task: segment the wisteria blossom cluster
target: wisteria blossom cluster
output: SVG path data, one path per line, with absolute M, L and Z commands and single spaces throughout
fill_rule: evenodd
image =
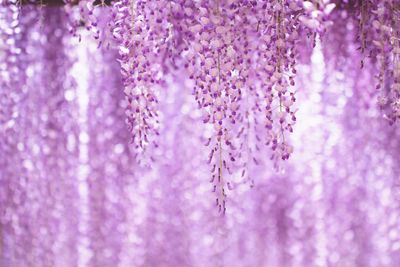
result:
M 273 2 L 241 1 L 121 1 L 115 3 L 116 12 L 113 34 L 119 47 L 121 67 L 127 99 L 127 120 L 132 132 L 134 145 L 144 150 L 158 132 L 157 93 L 165 87 L 165 77 L 185 75 L 192 81 L 186 90 L 191 90 L 202 112 L 203 122 L 209 125 L 213 132 L 207 137 L 206 144 L 211 149 L 208 158 L 211 169 L 211 181 L 217 194 L 216 203 L 221 211 L 225 211 L 226 189 L 234 187 L 233 175 L 238 172 L 244 178 L 249 164 L 258 162 L 257 155 L 264 144 L 270 146 L 273 152 L 271 156 L 277 167 L 280 160 L 287 160 L 293 149 L 285 135 L 291 131 L 296 119 L 292 106 L 295 100 L 294 79 L 296 68 L 298 38 L 300 34 L 310 34 L 311 30 L 299 22 L 303 9 L 300 3 L 277 1 Z
M 349 32 L 354 34 L 348 40 L 344 40 L 347 46 L 356 45 L 362 56 L 360 64 L 360 68 L 367 68 L 376 79 L 374 82 L 378 95 L 378 104 L 383 112 L 385 118 L 390 124 L 394 124 L 399 118 L 400 113 L 399 98 L 400 87 L 399 78 L 399 55 L 400 51 L 399 46 L 400 1 L 353 1 L 346 2 L 344 1 L 338 5 L 338 10 L 335 11 L 330 18 L 333 22 L 332 27 L 342 25 L 342 35 L 337 37 L 336 41 L 343 41 L 343 36 L 348 34 Z
M 372 75 L 377 77 L 377 88 L 380 92 L 377 100 L 386 119 L 393 125 L 399 115 L 399 38 L 398 33 L 399 1 L 307 1 L 285 0 L 255 1 L 239 0 L 169 1 L 165 0 L 131 1 L 127 0 L 112 2 L 111 13 L 105 15 L 108 27 L 102 27 L 103 35 L 101 39 L 94 1 L 79 1 L 80 23 L 93 32 L 100 46 L 111 33 L 115 47 L 119 48 L 121 70 L 126 98 L 126 119 L 138 161 L 153 162 L 153 148 L 158 146 L 159 126 L 159 96 L 163 90 L 167 90 L 168 77 L 187 77 L 190 81 L 185 89 L 191 91 L 202 113 L 203 122 L 212 129 L 205 142 L 210 151 L 208 158 L 211 170 L 211 178 L 217 197 L 216 202 L 221 211 L 225 211 L 226 190 L 244 182 L 253 181 L 248 175 L 248 169 L 268 157 L 274 162 L 274 168 L 279 169 L 282 160 L 287 160 L 294 151 L 288 136 L 296 122 L 296 110 L 293 106 L 296 100 L 295 79 L 298 65 L 309 56 L 318 36 L 327 36 L 338 33 L 333 43 L 328 42 L 326 47 L 335 46 L 329 53 L 338 50 L 337 60 L 345 49 L 335 43 L 358 46 L 362 57 L 360 65 L 370 70 Z M 71 32 L 76 33 L 78 24 L 72 24 Z M 343 40 L 350 32 L 354 35 L 351 40 Z M 264 146 L 270 147 L 272 152 L 264 151 Z M 71 10 L 71 4 L 67 2 L 67 10 Z

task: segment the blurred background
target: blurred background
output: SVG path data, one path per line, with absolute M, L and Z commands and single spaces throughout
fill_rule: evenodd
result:
M 132 153 L 125 122 L 123 89 L 117 50 L 98 45 L 89 34 L 82 32 L 82 42 L 69 35 L 65 22 L 67 18 L 61 8 L 34 9 L 24 6 L 26 10 L 7 39 L 1 41 L 0 50 L 1 87 L 0 94 L 0 267 L 142 266 L 151 267 L 187 266 L 272 267 L 300 266 L 375 267 L 400 267 L 400 204 L 399 200 L 400 154 L 400 134 L 398 126 L 389 126 L 372 100 L 375 96 L 364 88 L 373 81 L 371 75 L 355 68 L 353 74 L 336 67 L 338 63 L 327 60 L 324 48 L 318 41 L 308 63 L 300 65 L 297 78 L 297 123 L 291 138 L 295 153 L 277 172 L 269 161 L 270 155 L 261 149 L 260 163 L 249 166 L 247 176 L 255 184 L 238 182 L 234 189 L 228 191 L 226 215 L 219 214 L 210 182 L 210 169 L 207 163 L 208 149 L 204 144 L 211 130 L 202 123 L 201 114 L 184 77 L 167 78 L 168 89 L 160 93 L 160 128 L 159 147 L 153 151 L 154 161 L 149 168 L 138 164 Z M 358 59 L 347 56 L 346 62 L 351 63 Z M 350 54 L 356 49 L 350 46 Z M 3 19 L 2 31 L 6 29 Z

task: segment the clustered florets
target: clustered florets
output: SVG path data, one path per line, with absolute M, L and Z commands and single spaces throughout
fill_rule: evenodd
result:
M 213 134 L 206 143 L 210 148 L 208 161 L 211 168 L 212 182 L 217 195 L 217 204 L 223 212 L 225 208 L 226 188 L 233 188 L 238 182 L 234 173 L 241 173 L 242 181 L 252 181 L 248 171 L 249 167 L 260 162 L 263 144 L 271 148 L 271 159 L 277 169 L 280 161 L 288 159 L 293 151 L 288 134 L 292 132 L 296 117 L 293 105 L 296 100 L 294 87 L 298 54 L 297 46 L 301 38 L 309 38 L 314 47 L 317 34 L 322 33 L 331 22 L 325 18 L 335 9 L 335 4 L 327 2 L 277 0 L 251 1 L 243 0 L 189 1 L 121 0 L 113 3 L 114 11 L 112 33 L 119 47 L 121 69 L 125 87 L 127 124 L 132 135 L 132 141 L 140 158 L 149 146 L 155 147 L 159 124 L 157 107 L 159 91 L 165 82 L 164 77 L 177 69 L 185 71 L 188 78 L 193 81 L 193 94 L 202 112 L 202 120 L 213 129 Z M 366 28 L 370 20 L 381 38 L 372 42 L 382 51 L 376 53 L 382 67 L 379 77 L 381 88 L 386 72 L 387 60 L 392 60 L 394 66 L 398 65 L 398 39 L 392 30 L 394 22 L 387 13 L 395 11 L 390 8 L 392 1 L 376 4 L 376 20 L 364 16 L 372 4 L 368 2 L 360 5 L 361 52 L 365 54 L 367 47 Z M 390 92 L 381 97 L 381 105 L 392 107 L 391 120 L 395 120 L 399 105 L 398 68 L 393 67 L 390 73 L 392 82 Z M 80 6 L 80 14 L 86 18 L 86 26 L 90 31 L 97 23 L 93 11 L 93 1 L 84 1 Z M 394 55 L 387 59 L 388 52 Z M 263 114 L 263 119 L 259 120 L 259 114 Z M 96 30 L 95 38 L 100 34 Z M 389 48 L 383 42 L 390 44 Z
M 221 211 L 225 211 L 226 189 L 243 182 L 252 182 L 248 168 L 261 162 L 264 145 L 271 148 L 270 157 L 275 168 L 279 169 L 280 162 L 289 158 L 293 151 L 289 136 L 296 122 L 296 110 L 292 108 L 296 100 L 295 81 L 296 69 L 299 59 L 299 43 L 307 39 L 315 46 L 318 34 L 322 34 L 340 18 L 335 9 L 336 4 L 324 1 L 274 0 L 253 1 L 241 0 L 190 1 L 186 0 L 120 0 L 113 3 L 108 32 L 111 33 L 118 48 L 125 95 L 126 119 L 138 160 L 151 156 L 152 148 L 156 148 L 160 125 L 158 105 L 161 90 L 167 83 L 165 79 L 168 75 L 185 76 L 193 83 L 192 92 L 202 114 L 202 121 L 213 129 L 206 143 L 210 148 L 209 161 L 214 190 L 217 194 L 216 202 Z M 339 3 L 338 8 L 348 5 L 355 5 L 358 28 L 362 67 L 367 56 L 374 59 L 379 67 L 377 88 L 380 92 L 378 102 L 391 124 L 400 117 L 400 87 L 399 6 L 396 1 L 388 0 L 383 1 L 368 0 L 355 3 Z M 102 44 L 104 38 L 95 8 L 95 1 L 89 0 L 79 1 L 77 12 L 73 12 L 74 1 L 65 0 L 67 12 L 71 18 L 71 34 L 79 36 L 78 27 L 83 26 Z M 104 6 L 105 2 L 101 1 L 99 6 Z M 368 26 L 373 30 L 367 31 Z
M 359 31 L 360 49 L 363 54 L 367 52 L 369 58 L 376 59 L 378 74 L 376 75 L 378 82 L 375 88 L 379 91 L 378 100 L 378 104 L 384 112 L 384 115 L 391 125 L 398 120 L 400 113 L 399 106 L 400 94 L 399 57 L 400 53 L 399 42 L 400 12 L 399 3 L 391 0 L 379 1 L 369 1 L 362 1 L 359 5 L 359 10 L 358 18 L 360 22 Z M 371 31 L 366 31 L 367 27 L 370 27 Z M 364 65 L 362 60 L 362 67 Z
M 157 89 L 160 85 L 162 54 L 168 35 L 168 31 L 163 23 L 165 19 L 164 9 L 157 9 L 157 1 L 139 1 L 135 2 L 124 0 L 115 3 L 117 11 L 115 18 L 115 26 L 113 30 L 113 35 L 119 46 L 121 70 L 125 88 L 124 91 L 126 98 L 126 120 L 132 137 L 131 141 L 139 154 L 147 149 L 148 146 L 158 146 L 154 138 L 158 134 L 158 115 L 157 106 L 158 100 Z

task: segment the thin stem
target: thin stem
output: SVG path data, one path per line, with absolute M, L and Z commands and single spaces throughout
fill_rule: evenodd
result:
M 281 11 L 278 10 L 277 13 L 277 36 L 278 40 L 277 40 L 278 60 L 277 59 L 278 67 L 278 73 L 282 74 L 281 73 L 281 35 L 283 31 L 281 27 L 282 27 L 281 23 L 282 25 Z M 282 123 L 279 122 L 280 126 L 280 129 L 282 138 L 282 142 L 285 143 L 284 128 L 283 130 Z M 279 98 L 279 111 L 282 112 L 283 105 L 282 102 L 282 96 L 278 96 Z M 282 9 L 283 9 L 283 7 L 282 0 L 278 0 L 278 2 Z M 282 41 L 283 43 L 284 36 L 282 36 Z
M 219 135 L 220 133 L 218 132 L 218 140 L 219 156 L 218 181 L 221 187 L 219 192 L 220 196 L 219 197 L 221 202 L 219 204 L 222 210 L 222 212 L 225 212 L 225 203 L 224 205 L 225 197 L 224 189 L 223 168 L 222 147 L 222 135 Z M 221 84 L 221 76 L 220 55 L 220 51 L 218 47 L 217 52 L 217 58 L 218 78 L 218 87 L 219 97 L 222 97 Z M 217 15 L 220 16 L 220 0 L 217 0 Z

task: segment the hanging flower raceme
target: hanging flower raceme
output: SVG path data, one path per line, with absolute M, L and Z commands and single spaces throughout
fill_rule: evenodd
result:
M 206 143 L 211 149 L 208 160 L 211 167 L 212 182 L 217 196 L 216 203 L 220 210 L 224 212 L 227 186 L 231 184 L 227 178 L 232 173 L 237 152 L 233 138 L 236 130 L 236 123 L 243 84 L 235 67 L 238 66 L 236 51 L 234 44 L 236 20 L 235 15 L 238 6 L 228 6 L 218 1 L 211 3 L 200 1 L 193 6 L 185 8 L 187 26 L 186 41 L 188 47 L 185 53 L 186 65 L 190 78 L 194 80 L 194 87 L 193 91 L 196 100 L 203 114 L 203 122 L 212 125 L 212 133 Z
M 158 95 L 157 91 L 163 86 L 162 75 L 162 60 L 161 55 L 164 49 L 169 32 L 164 23 L 166 16 L 165 9 L 160 9 L 161 5 L 161 1 L 132 1 L 125 0 L 114 3 L 117 10 L 115 21 L 114 36 L 119 46 L 121 70 L 124 84 L 124 91 L 126 98 L 126 106 L 127 123 L 132 136 L 132 142 L 138 154 L 138 159 L 140 162 L 143 152 L 153 147 L 157 147 L 157 142 L 155 138 L 158 134 Z
M 262 43 L 258 50 L 260 56 L 259 67 L 261 82 L 265 101 L 264 105 L 265 109 L 265 127 L 270 130 L 266 141 L 271 147 L 273 151 L 272 159 L 277 167 L 280 160 L 284 160 L 288 159 L 292 149 L 286 136 L 288 132 L 293 132 L 292 128 L 296 119 L 295 115 L 291 108 L 295 100 L 294 92 L 292 88 L 294 85 L 294 76 L 296 72 L 296 43 L 300 28 L 299 21 L 295 14 L 300 8 L 293 2 L 291 6 L 281 1 L 277 1 L 273 3 L 267 3 L 262 7 L 265 11 L 261 20 L 259 27 L 261 34 Z M 269 21 L 274 22 L 269 25 Z
M 374 30 L 372 43 L 374 47 L 373 49 L 376 54 L 377 62 L 379 66 L 378 83 L 376 87 L 380 92 L 379 101 L 378 103 L 384 111 L 387 118 L 392 125 L 400 116 L 400 65 L 399 61 L 400 53 L 400 37 L 399 33 L 400 21 L 400 9 L 399 4 L 394 1 L 374 1 L 375 6 L 371 10 L 372 15 L 371 18 L 372 22 L 371 23 Z
M 94 38 L 97 40 L 100 38 L 100 31 L 96 15 L 94 14 L 95 6 L 95 0 L 83 0 L 79 1 L 71 0 L 63 0 L 65 4 L 65 10 L 68 15 L 69 19 L 69 30 L 71 34 L 75 37 L 77 37 L 80 42 L 82 38 L 81 33 L 79 33 L 79 28 L 84 27 L 88 31 L 92 33 Z M 105 0 L 101 0 L 100 6 L 105 6 Z M 74 6 L 77 5 L 77 8 Z
M 345 17 L 351 17 L 356 20 L 358 25 L 353 24 L 349 27 L 356 28 L 355 39 L 350 41 L 356 44 L 362 56 L 361 61 L 361 68 L 366 68 L 370 71 L 371 75 L 376 76 L 376 87 L 378 94 L 378 104 L 383 112 L 383 116 L 388 120 L 390 124 L 394 124 L 399 117 L 399 62 L 399 23 L 400 11 L 398 1 L 357 1 L 353 2 L 343 2 L 338 5 L 338 10 L 332 13 L 333 22 L 331 30 L 336 31 L 335 27 L 338 23 L 343 24 L 341 20 Z M 344 32 L 349 30 L 347 27 L 341 30 Z

